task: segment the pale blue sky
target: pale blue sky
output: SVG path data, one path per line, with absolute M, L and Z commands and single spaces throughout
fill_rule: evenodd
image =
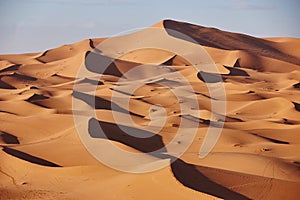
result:
M 300 38 L 300 1 L 296 0 L 181 0 L 107 0 L 0 0 L 0 53 L 17 53 L 43 51 L 63 44 L 76 42 L 87 38 L 111 36 L 135 28 L 141 28 L 149 26 L 163 19 L 172 19 L 189 22 L 205 26 L 215 27 L 224 30 L 238 32 L 260 37 L 296 37 Z

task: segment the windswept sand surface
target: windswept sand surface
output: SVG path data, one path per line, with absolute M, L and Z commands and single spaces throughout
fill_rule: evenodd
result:
M 199 72 L 183 57 L 167 50 L 149 48 L 131 51 L 131 42 L 119 44 L 126 53 L 114 60 L 109 56 L 113 54 L 112 47 L 92 51 L 106 39 L 89 39 L 74 44 L 66 45 L 40 53 L 13 55 L 0 55 L 0 199 L 166 199 L 233 199 L 300 199 L 300 39 L 286 38 L 270 38 L 262 39 L 170 20 L 165 20 L 153 26 L 163 28 L 166 35 L 183 41 L 169 29 L 178 31 L 194 39 L 185 42 L 191 45 L 202 45 L 212 58 L 221 74 L 226 92 L 227 105 L 224 128 L 218 142 L 208 156 L 202 159 L 197 155 L 210 124 L 218 123 L 218 113 L 212 115 L 211 98 L 207 85 L 216 83 L 205 83 Z M 105 130 L 107 138 L 101 140 L 111 140 L 114 144 L 127 151 L 136 152 L 150 152 L 164 146 L 170 142 L 176 133 L 180 123 L 185 120 L 184 132 L 189 135 L 190 127 L 197 127 L 196 135 L 191 145 L 179 159 L 160 170 L 139 174 L 126 173 L 111 168 L 101 163 L 90 154 L 81 141 L 74 124 L 72 105 L 72 98 L 85 103 L 86 108 L 90 107 L 94 101 L 97 118 L 92 119 L 92 123 L 99 123 Z M 137 139 L 124 133 L 114 120 L 110 102 L 118 80 L 123 80 L 124 86 L 139 82 L 144 84 L 131 95 L 119 91 L 124 97 L 130 99 L 129 110 L 133 121 L 141 126 L 146 126 L 152 119 L 154 126 L 162 120 L 162 114 L 153 109 L 152 105 L 160 105 L 165 108 L 166 118 L 163 128 L 150 139 Z M 176 71 L 183 75 L 191 85 L 199 105 L 200 116 L 193 115 L 194 107 L 186 108 L 182 114 L 179 108 L 181 103 L 172 91 L 161 84 L 168 84 L 176 91 L 183 91 L 182 81 L 171 76 Z M 101 66 L 94 66 L 85 59 L 88 55 L 104 60 L 112 62 L 105 72 L 101 72 Z M 77 73 L 83 63 L 91 73 L 103 73 L 100 80 L 90 77 L 77 77 Z M 135 78 L 121 76 L 140 64 L 147 64 L 145 71 L 138 71 Z M 81 93 L 73 89 L 75 82 L 79 88 L 96 88 L 95 95 Z M 141 31 L 138 35 L 140 41 L 153 36 Z M 119 110 L 114 112 L 126 113 L 125 106 L 117 104 Z M 189 56 L 193 56 L 195 52 L 189 52 Z M 92 137 L 98 134 L 91 132 Z

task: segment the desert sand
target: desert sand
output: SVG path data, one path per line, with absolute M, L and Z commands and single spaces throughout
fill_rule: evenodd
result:
M 171 20 L 164 20 L 152 26 L 162 29 L 169 38 L 176 37 L 192 47 L 201 44 L 216 65 L 221 75 L 226 93 L 226 115 L 221 135 L 211 152 L 204 158 L 199 158 L 199 150 L 210 124 L 217 123 L 215 116 L 219 113 L 212 113 L 210 93 L 207 84 L 191 64 L 183 57 L 167 50 L 146 48 L 132 51 L 129 36 L 122 36 L 122 55 L 117 58 L 112 46 L 97 48 L 106 38 L 89 39 L 42 52 L 14 55 L 0 55 L 0 199 L 173 199 L 228 199 L 232 200 L 243 199 L 300 199 L 300 52 L 300 39 L 292 38 L 258 38 Z M 182 121 L 188 126 L 183 129 L 187 134 L 191 127 L 197 127 L 195 136 L 191 145 L 179 158 L 162 169 L 146 173 L 127 173 L 112 168 L 98 161 L 87 149 L 80 138 L 74 119 L 73 98 L 86 103 L 81 111 L 76 111 L 78 115 L 86 109 L 91 107 L 94 99 L 96 117 L 92 120 L 106 128 L 107 140 L 129 152 L 148 152 L 167 145 L 172 139 Z M 150 112 L 152 105 L 160 105 L 165 108 L 167 115 L 162 129 L 151 139 L 138 139 L 125 135 L 114 120 L 113 112 L 123 113 L 130 112 L 132 120 L 141 127 L 153 122 L 154 126 L 161 121 L 161 113 L 156 113 L 151 119 Z M 166 82 L 179 91 L 183 88 L 180 80 L 171 77 L 174 71 L 179 72 L 190 82 L 198 102 L 200 115 L 193 115 L 195 108 L 186 108 L 182 114 L 179 108 L 181 101 L 168 89 L 160 85 Z M 112 95 L 116 84 L 121 78 L 125 84 L 134 84 L 138 81 L 145 84 L 131 95 L 121 93 L 131 101 L 128 111 L 121 103 L 117 105 L 120 111 L 111 111 Z M 106 72 L 99 71 L 101 66 L 88 67 L 87 56 L 95 54 L 96 59 L 112 60 Z M 78 77 L 77 73 L 83 64 L 93 73 L 103 73 L 100 80 L 90 77 Z M 143 63 L 150 70 L 138 71 L 138 78 L 124 77 L 123 74 Z M 82 88 L 96 87 L 95 96 L 81 94 L 73 88 L 75 83 Z M 178 31 L 188 36 L 193 41 L 179 38 L 171 30 Z M 137 34 L 140 40 L 153 37 L 142 31 Z M 195 52 L 191 51 L 188 55 L 193 56 Z M 129 125 L 124 122 L 123 126 Z

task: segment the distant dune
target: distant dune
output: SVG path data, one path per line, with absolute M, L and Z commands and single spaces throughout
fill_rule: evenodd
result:
M 222 133 L 213 150 L 205 158 L 200 159 L 198 154 L 209 126 L 220 123 L 215 117 L 221 113 L 212 113 L 211 96 L 207 84 L 214 84 L 221 81 L 214 78 L 215 74 L 209 71 L 198 72 L 184 56 L 163 49 L 154 49 L 148 48 L 131 51 L 132 45 L 126 38 L 133 38 L 141 42 L 147 37 L 150 42 L 153 35 L 141 31 L 135 35 L 121 36 L 122 44 L 112 44 L 123 47 L 114 52 L 114 46 L 104 46 L 102 50 L 98 45 L 104 44 L 105 38 L 85 40 L 38 53 L 11 55 L 0 55 L 0 146 L 0 199 L 179 199 L 228 199 L 232 200 L 243 199 L 300 199 L 300 48 L 300 39 L 292 38 L 259 38 L 171 20 L 164 20 L 151 27 L 162 28 L 168 37 L 183 40 L 192 48 L 202 45 L 217 66 L 226 92 L 226 113 Z M 149 152 L 163 147 L 171 141 L 181 122 L 185 121 L 184 133 L 189 134 L 192 127 L 197 127 L 196 134 L 191 146 L 178 159 L 162 169 L 148 173 L 136 174 L 122 172 L 111 168 L 98 161 L 85 147 L 77 132 L 73 116 L 95 105 L 96 118 L 89 120 L 89 125 L 100 124 L 105 131 L 107 138 L 101 138 L 93 129 L 89 130 L 90 136 L 96 140 L 111 140 L 114 144 L 127 151 L 136 152 Z M 182 82 L 171 75 L 178 71 L 187 79 L 194 91 L 199 108 L 184 108 L 184 113 L 179 109 L 181 102 L 169 89 L 160 85 L 167 84 L 176 91 L 185 91 Z M 163 114 L 152 105 L 164 106 L 167 116 L 162 129 L 151 138 L 141 139 L 126 135 L 122 127 L 133 132 L 148 134 L 142 127 L 148 125 L 153 119 L 153 128 L 163 121 Z M 120 79 L 124 85 L 145 84 L 130 94 L 118 90 L 122 98 L 130 99 L 129 110 L 121 103 L 111 100 Z M 113 117 L 114 111 L 122 116 L 129 112 L 131 119 L 141 127 L 131 127 L 127 124 L 117 124 Z M 101 80 L 91 76 L 78 77 L 77 73 L 83 64 L 91 74 L 101 74 Z M 123 75 L 142 64 L 146 64 L 144 70 L 136 72 L 135 76 Z M 81 111 L 73 109 L 72 98 L 85 103 Z M 149 156 L 171 158 L 167 148 L 161 154 Z M 73 88 L 75 83 L 89 93 L 83 93 Z M 190 51 L 187 56 L 197 56 L 196 52 Z M 97 89 L 94 94 L 88 90 L 92 87 Z M 103 72 L 102 64 L 109 63 Z M 200 116 L 192 114 L 199 109 Z M 210 81 L 205 80 L 204 76 L 210 76 Z M 111 55 L 121 54 L 117 59 Z

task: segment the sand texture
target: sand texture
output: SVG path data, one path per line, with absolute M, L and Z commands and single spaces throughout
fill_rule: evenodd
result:
M 154 36 L 143 30 L 133 35 L 120 36 L 123 44 L 111 43 L 122 47 L 118 52 L 124 55 L 117 57 L 113 46 L 104 46 L 95 50 L 105 39 L 89 39 L 48 50 L 44 52 L 14 55 L 0 55 L 0 199 L 125 199 L 170 199 L 174 200 L 191 199 L 227 199 L 231 200 L 254 199 L 272 200 L 281 199 L 300 200 L 300 39 L 291 38 L 258 38 L 170 20 L 163 20 L 152 27 L 162 29 L 166 37 L 172 38 L 184 42 L 186 55 L 192 57 L 197 55 L 188 49 L 202 45 L 212 59 L 220 73 L 226 93 L 226 113 L 223 117 L 225 123 L 219 139 L 210 153 L 203 159 L 199 159 L 199 150 L 209 126 L 218 123 L 218 113 L 212 113 L 211 95 L 206 84 L 214 85 L 214 79 L 209 84 L 185 57 L 164 49 L 147 48 L 131 51 L 131 38 L 143 41 L 145 37 L 153 44 L 160 43 Z M 195 136 L 190 146 L 179 158 L 162 169 L 146 173 L 128 173 L 116 170 L 100 162 L 86 149 L 79 136 L 73 114 L 84 115 L 84 111 L 94 106 L 96 118 L 91 118 L 90 124 L 100 124 L 105 130 L 107 138 L 97 138 L 91 129 L 90 134 L 96 140 L 109 140 L 115 145 L 127 151 L 147 153 L 167 145 L 175 135 L 180 123 L 184 121 L 183 133 L 188 134 L 192 127 L 196 127 Z M 165 108 L 166 117 L 162 129 L 149 139 L 138 139 L 125 133 L 119 127 L 113 116 L 114 112 L 125 119 L 129 111 L 131 118 L 139 127 L 128 127 L 132 130 L 144 131 L 142 127 L 152 123 L 153 128 L 157 126 L 163 121 L 164 116 L 159 110 L 153 109 L 152 105 L 159 105 Z M 189 107 L 179 109 L 182 100 L 176 98 L 176 92 L 185 91 L 185 87 L 180 80 L 171 75 L 178 71 L 190 84 L 193 89 L 199 108 Z M 118 102 L 112 101 L 112 96 L 116 89 L 125 90 L 126 86 L 139 83 L 144 84 L 129 95 L 119 90 L 120 97 L 129 99 L 129 108 Z M 78 77 L 77 73 L 84 64 L 91 74 L 101 74 L 100 81 L 92 76 Z M 111 62 L 103 73 L 100 65 L 94 66 L 97 59 Z M 144 69 L 136 72 L 135 76 L 122 76 L 139 65 L 145 65 Z M 82 109 L 74 111 L 73 100 L 84 102 Z M 190 38 L 179 37 L 170 30 L 179 31 Z M 83 93 L 74 89 L 74 84 L 88 93 Z M 95 60 L 91 63 L 85 59 L 91 55 Z M 112 111 L 111 101 L 117 107 L 117 111 Z M 168 149 L 161 154 L 169 158 Z M 172 49 L 175 44 L 164 42 Z M 121 125 L 125 127 L 131 126 L 125 121 Z M 175 92 L 163 86 L 168 84 Z M 183 101 L 189 102 L 188 94 Z M 200 115 L 193 114 L 196 108 Z M 202 72 L 215 75 L 208 70 Z M 95 92 L 88 91 L 95 87 Z M 121 80 L 122 85 L 116 84 Z

